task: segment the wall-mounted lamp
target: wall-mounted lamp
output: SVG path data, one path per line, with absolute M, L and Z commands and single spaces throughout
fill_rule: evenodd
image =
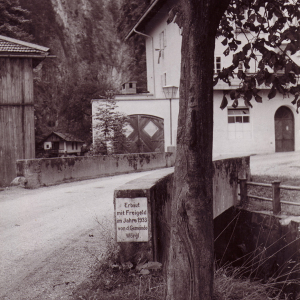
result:
M 177 94 L 178 88 L 177 86 L 165 86 L 163 87 L 163 91 L 165 95 L 166 100 L 167 99 L 170 99 L 175 98 L 176 94 Z
M 172 147 L 172 98 L 175 98 L 178 90 L 178 87 L 176 86 L 164 86 L 163 89 L 164 95 L 165 93 L 165 98 L 170 100 L 170 143 Z

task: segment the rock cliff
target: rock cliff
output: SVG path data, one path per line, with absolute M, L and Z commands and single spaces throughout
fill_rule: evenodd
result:
M 29 16 L 31 20 L 30 33 L 33 37 L 33 43 L 51 48 L 51 53 L 57 58 L 50 58 L 43 61 L 35 70 L 35 89 L 36 133 L 37 141 L 52 131 L 60 131 L 73 133 L 87 142 L 91 142 L 91 109 L 90 100 L 94 97 L 105 96 L 106 90 L 118 90 L 123 80 L 130 78 L 126 70 L 130 60 L 126 45 L 121 40 L 117 32 L 117 22 L 120 11 L 120 4 L 118 0 L 19 0 L 22 8 L 26 9 L 30 12 Z

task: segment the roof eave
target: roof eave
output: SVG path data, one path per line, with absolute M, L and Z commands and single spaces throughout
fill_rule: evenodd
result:
M 0 39 L 4 40 L 21 45 L 36 49 L 45 52 L 49 52 L 50 48 L 49 48 L 35 44 L 27 42 L 12 38 L 1 35 L 0 34 Z
M 30 53 L 26 54 L 26 52 L 20 53 L 1 53 L 1 50 L 0 52 L 0 56 L 1 58 L 5 57 L 16 58 L 33 58 L 37 59 L 52 58 L 56 58 L 56 56 L 54 55 L 50 55 L 47 53 L 43 54 L 33 53 L 32 54 Z
M 127 35 L 126 34 L 125 41 L 130 38 L 133 34 L 135 34 L 138 28 L 143 22 L 149 14 L 158 3 L 162 1 L 163 0 L 157 0 L 153 1 L 145 12 L 140 18 L 136 24 L 133 27 Z

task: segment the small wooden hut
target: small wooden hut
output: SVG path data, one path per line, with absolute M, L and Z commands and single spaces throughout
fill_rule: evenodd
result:
M 16 176 L 16 159 L 29 159 L 35 157 L 34 111 L 33 82 L 33 68 L 49 55 L 49 48 L 48 48 L 0 35 L 0 186 L 8 186 Z
M 42 142 L 43 143 L 44 153 L 51 157 L 56 157 L 68 155 L 80 155 L 82 151 L 82 148 L 85 142 L 81 140 L 71 134 L 67 133 L 52 132 L 52 133 L 45 138 Z

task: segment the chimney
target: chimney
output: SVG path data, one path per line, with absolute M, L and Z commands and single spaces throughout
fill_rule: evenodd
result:
M 137 93 L 136 86 L 137 81 L 129 81 L 122 84 L 122 94 L 135 94 Z

